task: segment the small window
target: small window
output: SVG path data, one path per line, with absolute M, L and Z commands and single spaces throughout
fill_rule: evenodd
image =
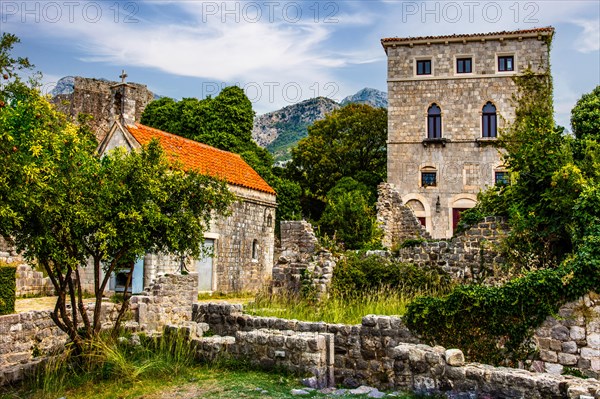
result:
M 417 75 L 431 75 L 431 60 L 417 60 Z
M 442 137 L 441 111 L 441 108 L 436 104 L 432 104 L 428 110 L 427 133 L 427 137 L 430 139 L 437 139 Z
M 514 71 L 514 56 L 499 56 L 498 59 L 498 71 L 503 72 L 510 71 Z
M 505 171 L 495 171 L 495 184 L 498 185 L 508 185 L 509 183 L 509 173 Z
M 496 107 L 491 102 L 487 102 L 482 111 L 482 137 L 487 138 L 493 138 L 497 137 L 497 118 Z
M 421 172 L 421 183 L 422 187 L 433 187 L 437 186 L 436 173 L 435 171 L 425 171 Z
M 252 260 L 258 260 L 258 241 L 255 239 L 252 244 Z
M 267 217 L 267 227 L 272 227 L 272 216 L 269 214 Z
M 457 61 L 457 73 L 461 74 L 464 73 L 472 73 L 472 59 L 470 58 L 458 58 Z

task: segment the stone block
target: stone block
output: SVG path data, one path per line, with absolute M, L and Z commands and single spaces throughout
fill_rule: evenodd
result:
M 557 353 L 553 351 L 545 350 L 540 350 L 539 356 L 541 360 L 545 362 L 556 363 L 558 359 Z
M 464 365 L 465 361 L 464 355 L 462 351 L 458 349 L 448 349 L 447 351 L 446 349 L 444 356 L 447 364 L 451 366 L 457 367 L 462 366 Z
M 578 326 L 572 326 L 570 329 L 570 338 L 575 341 L 580 340 L 582 340 L 586 338 L 586 332 L 585 328 Z
M 551 331 L 551 337 L 554 339 L 561 341 L 566 341 L 570 340 L 570 332 L 568 328 L 562 325 L 556 325 L 558 326 L 553 327 Z
M 565 366 L 572 366 L 577 364 L 578 358 L 578 357 L 572 354 L 564 353 L 558 353 L 558 363 Z
M 562 352 L 570 354 L 576 354 L 578 350 L 578 348 L 576 342 L 572 341 L 562 342 Z

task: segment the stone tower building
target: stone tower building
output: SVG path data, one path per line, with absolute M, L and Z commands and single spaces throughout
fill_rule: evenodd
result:
M 507 32 L 408 38 L 386 38 L 381 40 L 388 58 L 388 182 L 400 195 L 404 205 L 412 209 L 416 217 L 433 238 L 451 238 L 462 211 L 475 205 L 477 193 L 489 185 L 508 182 L 508 175 L 502 164 L 501 156 L 494 143 L 504 125 L 514 119 L 514 106 L 511 100 L 516 89 L 513 77 L 529 68 L 535 72 L 545 72 L 549 67 L 549 45 L 554 29 L 544 28 Z

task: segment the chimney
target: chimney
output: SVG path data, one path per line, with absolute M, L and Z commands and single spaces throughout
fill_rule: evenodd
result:
M 111 86 L 111 96 L 112 100 L 111 115 L 113 121 L 119 121 L 123 126 L 135 124 L 135 119 L 136 103 L 134 93 L 136 87 L 125 82 L 127 75 L 124 70 L 120 76 L 121 82 Z

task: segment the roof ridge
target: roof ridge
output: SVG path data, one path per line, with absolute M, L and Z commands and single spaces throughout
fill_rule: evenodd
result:
M 521 33 L 550 32 L 556 30 L 551 26 L 547 26 L 545 27 L 516 30 L 511 31 L 507 30 L 502 31 L 477 33 L 457 33 L 446 35 L 440 35 L 434 36 L 430 35 L 426 36 L 404 37 L 390 37 L 381 39 L 382 42 L 393 41 L 397 40 L 400 41 L 421 40 L 430 39 L 446 39 L 455 38 L 478 37 L 487 36 L 504 35 L 517 34 Z
M 142 124 L 136 121 L 134 127 L 143 127 L 141 128 L 152 130 L 158 133 L 173 137 L 173 138 L 189 142 L 199 146 L 225 153 L 233 155 L 242 158 L 239 154 L 229 151 L 218 148 L 195 140 L 178 135 L 168 132 L 155 128 Z M 131 124 L 127 126 L 132 126 Z

